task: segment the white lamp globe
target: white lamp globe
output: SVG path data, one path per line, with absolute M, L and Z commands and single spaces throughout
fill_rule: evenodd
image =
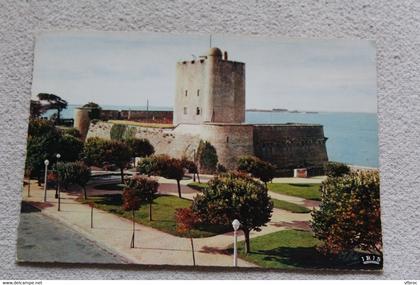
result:
M 58 153 L 56 156 L 57 159 L 60 159 L 61 157 L 62 156 Z
M 47 167 L 49 164 L 49 160 L 47 158 L 44 162 L 44 163 Z
M 232 223 L 233 228 L 236 232 L 238 230 L 241 224 L 240 223 L 236 218 Z

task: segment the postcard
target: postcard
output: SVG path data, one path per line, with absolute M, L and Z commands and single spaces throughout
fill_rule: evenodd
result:
M 128 32 L 73 32 L 40 32 L 36 40 L 26 159 L 17 247 L 17 262 L 26 262 L 157 265 L 203 267 L 245 267 L 267 269 L 340 269 L 381 270 L 383 265 L 380 196 L 376 83 L 376 49 L 374 43 L 364 40 L 327 39 L 294 39 L 223 35 L 183 35 Z

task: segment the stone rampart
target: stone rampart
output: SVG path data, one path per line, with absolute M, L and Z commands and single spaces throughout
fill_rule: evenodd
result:
M 279 174 L 283 175 L 292 176 L 294 168 L 307 167 L 310 175 L 322 174 L 323 170 L 323 164 L 328 161 L 324 134 L 322 125 L 300 124 L 277 124 L 275 125 L 254 125 L 254 149 L 255 155 L 266 161 L 273 163 L 279 170 Z
M 180 158 L 185 156 L 192 160 L 201 140 L 210 142 L 216 149 L 220 163 L 229 169 L 236 169 L 238 156 L 247 155 L 254 155 L 277 166 L 279 175 L 292 176 L 294 168 L 307 167 L 310 175 L 321 174 L 323 165 L 328 159 L 325 143 L 325 139 L 322 125 L 293 124 L 271 125 L 225 124 L 207 123 L 209 124 L 181 124 L 173 128 L 154 128 L 135 125 L 125 125 L 122 137 L 128 137 L 147 138 L 155 148 L 156 154 L 167 154 L 173 157 Z M 111 139 L 112 128 L 117 124 L 107 122 L 91 123 L 87 137 L 100 137 L 106 139 Z

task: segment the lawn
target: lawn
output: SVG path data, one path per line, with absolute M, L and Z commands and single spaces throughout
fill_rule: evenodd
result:
M 208 185 L 207 183 L 191 182 L 186 185 L 194 189 L 202 192 L 207 186 Z
M 293 203 L 281 200 L 273 199 L 272 199 L 274 207 L 275 208 L 281 209 L 292 212 L 293 213 L 307 213 L 311 212 L 311 210 L 303 206 Z
M 364 269 L 381 269 L 383 265 L 362 265 L 360 260 L 361 252 L 354 252 L 345 256 L 336 257 L 320 254 L 315 247 L 320 244 L 319 240 L 312 236 L 311 232 L 298 230 L 284 230 L 257 237 L 251 239 L 251 253 L 244 255 L 243 250 L 244 242 L 238 242 L 238 253 L 241 258 L 265 268 L 291 269 L 294 268 L 326 268 L 349 269 L 363 268 Z
M 152 207 L 152 214 L 153 220 L 149 222 L 149 204 L 143 205 L 135 214 L 135 219 L 137 223 L 152 227 L 154 228 L 173 235 L 183 236 L 176 231 L 175 210 L 178 208 L 185 208 L 191 206 L 191 201 L 186 199 L 182 199 L 175 196 L 161 195 L 154 200 Z M 81 197 L 77 200 L 83 203 L 94 202 L 94 207 L 131 220 L 132 216 L 131 212 L 124 211 L 122 207 L 122 194 L 114 194 L 112 195 L 94 196 L 85 201 Z M 231 226 L 211 225 L 198 225 L 191 233 L 194 238 L 208 237 L 231 231 Z
M 273 192 L 292 196 L 300 197 L 305 199 L 316 200 L 320 201 L 320 184 L 299 184 L 277 183 L 269 183 L 268 185 L 268 189 Z
M 173 128 L 175 127 L 171 124 L 167 124 L 151 123 L 139 122 L 135 121 L 117 120 L 109 120 L 108 122 L 116 124 L 127 125 L 144 127 L 149 128 L 165 128 L 165 129 Z

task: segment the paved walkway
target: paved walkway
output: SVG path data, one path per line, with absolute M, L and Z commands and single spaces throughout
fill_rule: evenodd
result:
M 61 212 L 57 211 L 57 202 L 54 196 L 55 190 L 48 190 L 48 203 L 43 203 L 43 190 L 33 181 L 31 185 L 31 197 L 27 197 L 27 192 L 23 191 L 23 199 L 42 209 L 43 214 L 57 220 L 70 227 L 108 251 L 120 256 L 130 262 L 139 264 L 174 265 L 192 265 L 192 259 L 190 243 L 189 239 L 174 236 L 140 224 L 136 224 L 135 248 L 131 249 L 129 245 L 132 232 L 132 222 L 128 220 L 98 209 L 94 209 L 94 228 L 90 229 L 90 207 L 73 200 L 81 193 L 62 193 Z M 194 239 L 196 254 L 196 264 L 204 266 L 232 266 L 232 256 L 228 255 L 225 250 L 233 241 L 233 232 L 206 238 Z M 309 230 L 308 222 L 311 218 L 310 214 L 293 213 L 279 209 L 273 209 L 272 219 L 267 226 L 262 228 L 261 232 L 251 232 L 251 238 L 286 229 L 293 228 Z M 175 181 L 159 177 L 160 188 L 159 192 L 163 194 L 178 195 Z M 305 199 L 276 193 L 270 191 L 270 195 L 274 198 L 298 204 L 305 205 Z M 182 196 L 190 200 L 200 192 L 185 186 L 193 180 L 182 180 Z M 90 184 L 87 190 L 89 195 L 95 195 L 117 193 L 121 193 L 121 191 L 100 190 L 94 189 L 95 184 Z M 243 260 L 238 260 L 239 266 L 245 267 L 256 266 Z M 239 231 L 238 241 L 244 239 L 241 231 Z M 297 183 L 297 181 L 288 179 L 286 183 Z M 211 177 L 203 177 L 203 182 Z M 111 179 L 105 183 L 113 183 Z
M 55 190 L 49 190 L 47 196 L 47 203 L 43 203 L 43 190 L 33 182 L 31 185 L 31 197 L 27 197 L 25 190 L 23 196 L 24 200 L 42 209 L 43 214 L 55 219 L 77 231 L 101 247 L 122 257 L 132 263 L 141 264 L 170 265 L 192 265 L 192 257 L 190 243 L 189 239 L 174 236 L 136 223 L 136 228 L 135 249 L 129 247 L 132 231 L 132 222 L 128 220 L 94 208 L 94 228 L 90 229 L 90 207 L 75 201 L 75 197 L 62 192 L 61 211 L 57 211 L 57 203 L 54 197 Z M 196 244 L 196 264 L 203 266 L 232 266 L 232 257 L 222 251 L 221 247 L 210 249 L 197 239 L 193 239 Z M 240 259 L 237 264 L 242 267 L 255 267 L 256 265 L 247 262 Z M 232 238 L 228 235 L 224 238 L 227 245 L 232 243 Z
M 17 249 L 17 260 L 24 262 L 53 262 L 76 263 L 92 263 L 119 264 L 128 262 L 118 256 L 107 251 L 97 245 L 74 230 L 41 213 L 41 211 L 23 201 L 18 230 Z

